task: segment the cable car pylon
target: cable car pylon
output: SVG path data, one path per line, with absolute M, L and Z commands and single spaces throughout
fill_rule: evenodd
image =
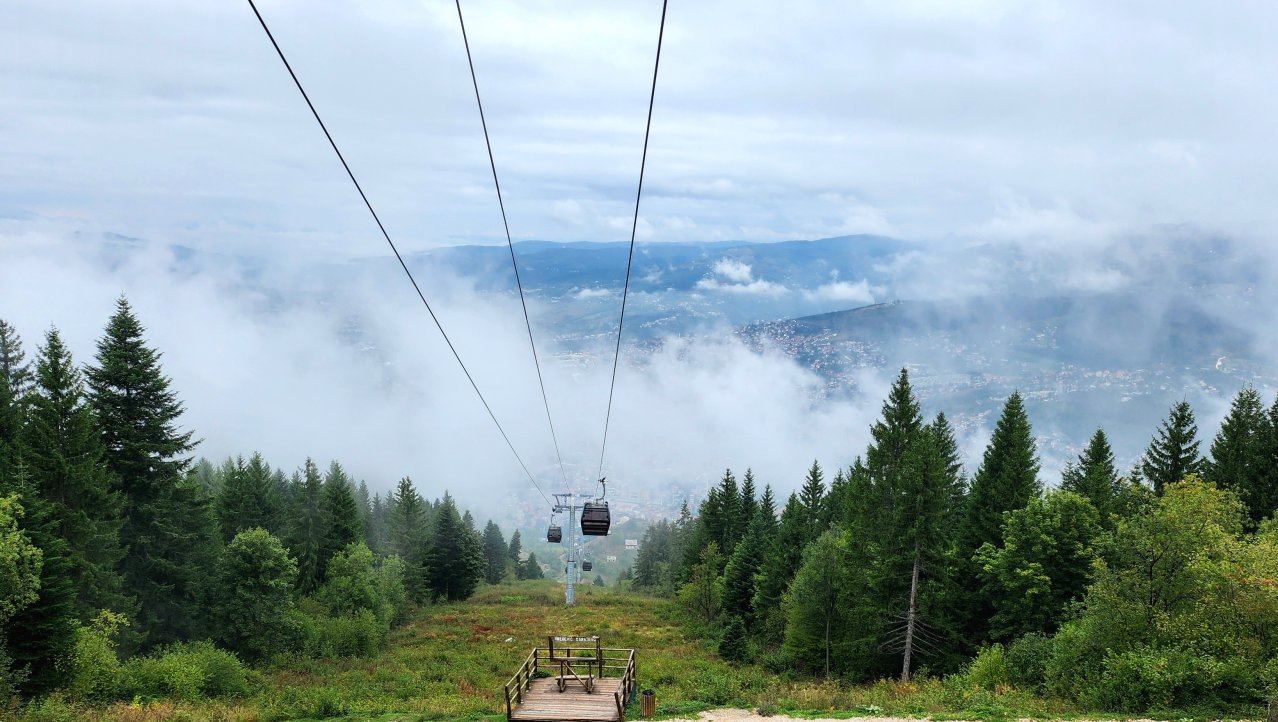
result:
M 547 534 L 547 542 L 564 543 L 562 527 L 554 523 L 553 514 L 567 513 L 568 517 L 567 532 L 567 559 L 564 571 L 566 577 L 565 592 L 565 606 L 575 605 L 575 587 L 579 576 L 580 536 L 606 536 L 610 528 L 610 514 L 607 503 L 601 497 L 583 497 L 573 492 L 551 494 L 555 501 L 552 508 L 552 521 Z M 606 491 L 606 481 L 600 478 L 600 483 Z M 580 530 L 577 520 L 580 511 Z

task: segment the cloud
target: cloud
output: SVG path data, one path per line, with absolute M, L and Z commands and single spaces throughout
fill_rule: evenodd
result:
M 871 304 L 875 302 L 875 295 L 868 282 L 864 279 L 854 283 L 845 281 L 834 281 L 820 286 L 813 290 L 803 292 L 806 299 L 817 301 L 829 301 L 846 302 L 862 304 Z
M 583 288 L 575 294 L 575 297 L 580 300 L 610 297 L 614 294 L 612 290 L 600 288 Z
M 785 285 L 754 278 L 752 268 L 749 264 L 733 259 L 720 259 L 713 267 L 711 276 L 697 281 L 695 287 L 700 290 L 747 295 L 756 295 L 776 297 L 789 293 Z

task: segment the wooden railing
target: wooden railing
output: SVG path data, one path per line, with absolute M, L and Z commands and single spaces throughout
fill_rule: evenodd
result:
M 598 671 L 598 677 L 620 677 L 620 688 L 614 695 L 614 701 L 617 707 L 619 719 L 624 719 L 624 709 L 630 702 L 637 688 L 637 670 L 635 649 L 601 648 L 602 658 L 597 663 L 595 647 L 555 647 L 556 656 L 578 652 L 588 652 L 590 656 L 583 656 L 579 658 L 581 664 L 593 664 Z M 550 650 L 546 647 L 535 647 L 519 669 L 504 686 L 503 695 L 508 720 L 515 706 L 523 701 L 523 695 L 533 680 L 537 678 L 544 663 L 547 668 L 552 669 Z

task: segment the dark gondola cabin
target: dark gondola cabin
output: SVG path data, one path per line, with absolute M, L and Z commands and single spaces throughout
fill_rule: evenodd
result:
M 581 517 L 581 530 L 583 535 L 590 536 L 607 536 L 610 526 L 610 514 L 607 502 L 586 502 L 582 508 Z
M 593 565 L 591 561 L 584 561 L 582 564 L 582 570 L 586 572 L 592 571 Z
M 548 528 L 547 537 L 547 541 L 550 543 L 561 543 L 562 539 L 562 530 L 560 526 L 556 525 L 553 525 Z

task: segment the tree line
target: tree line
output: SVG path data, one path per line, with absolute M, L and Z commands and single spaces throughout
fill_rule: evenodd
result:
M 780 509 L 769 484 L 760 493 L 751 470 L 739 481 L 729 469 L 693 513 L 685 502 L 677 520 L 656 522 L 645 533 L 632 573 L 634 589 L 676 597 L 697 629 L 718 643 L 721 655 L 732 660 L 757 660 L 778 672 L 793 669 L 852 680 L 963 673 L 1070 697 L 1109 709 L 1134 710 L 1209 702 L 1249 704 L 1278 694 L 1278 401 L 1266 408 L 1254 387 L 1239 392 L 1205 456 L 1201 452 L 1193 409 L 1184 401 L 1173 406 L 1134 469 L 1120 475 L 1106 432 L 1098 428 L 1081 454 L 1063 470 L 1060 488 L 1045 489 L 1031 425 L 1020 393 L 1009 396 L 975 474 L 965 476 L 952 427 L 942 412 L 926 420 L 904 369 L 886 398 L 865 452 L 828 482 L 818 462 Z
M 460 513 L 451 495 L 425 500 L 407 476 L 385 497 L 354 481 L 337 460 L 324 471 L 310 458 L 292 474 L 271 465 L 258 453 L 217 464 L 190 458 L 199 440 L 180 425 L 184 408 L 130 304 L 121 297 L 97 345 L 93 363 L 78 367 L 57 329 L 50 329 L 30 362 L 14 328 L 0 319 L 0 705 L 13 694 L 29 697 L 62 687 L 90 700 L 130 697 L 130 674 L 142 680 L 148 664 L 221 664 L 215 656 L 229 651 L 242 661 L 258 662 L 276 655 L 346 656 L 372 653 L 413 604 L 468 598 L 482 580 L 541 575 L 535 556 L 523 560 L 517 531 L 508 544 L 492 521 L 481 534 L 469 512 Z

